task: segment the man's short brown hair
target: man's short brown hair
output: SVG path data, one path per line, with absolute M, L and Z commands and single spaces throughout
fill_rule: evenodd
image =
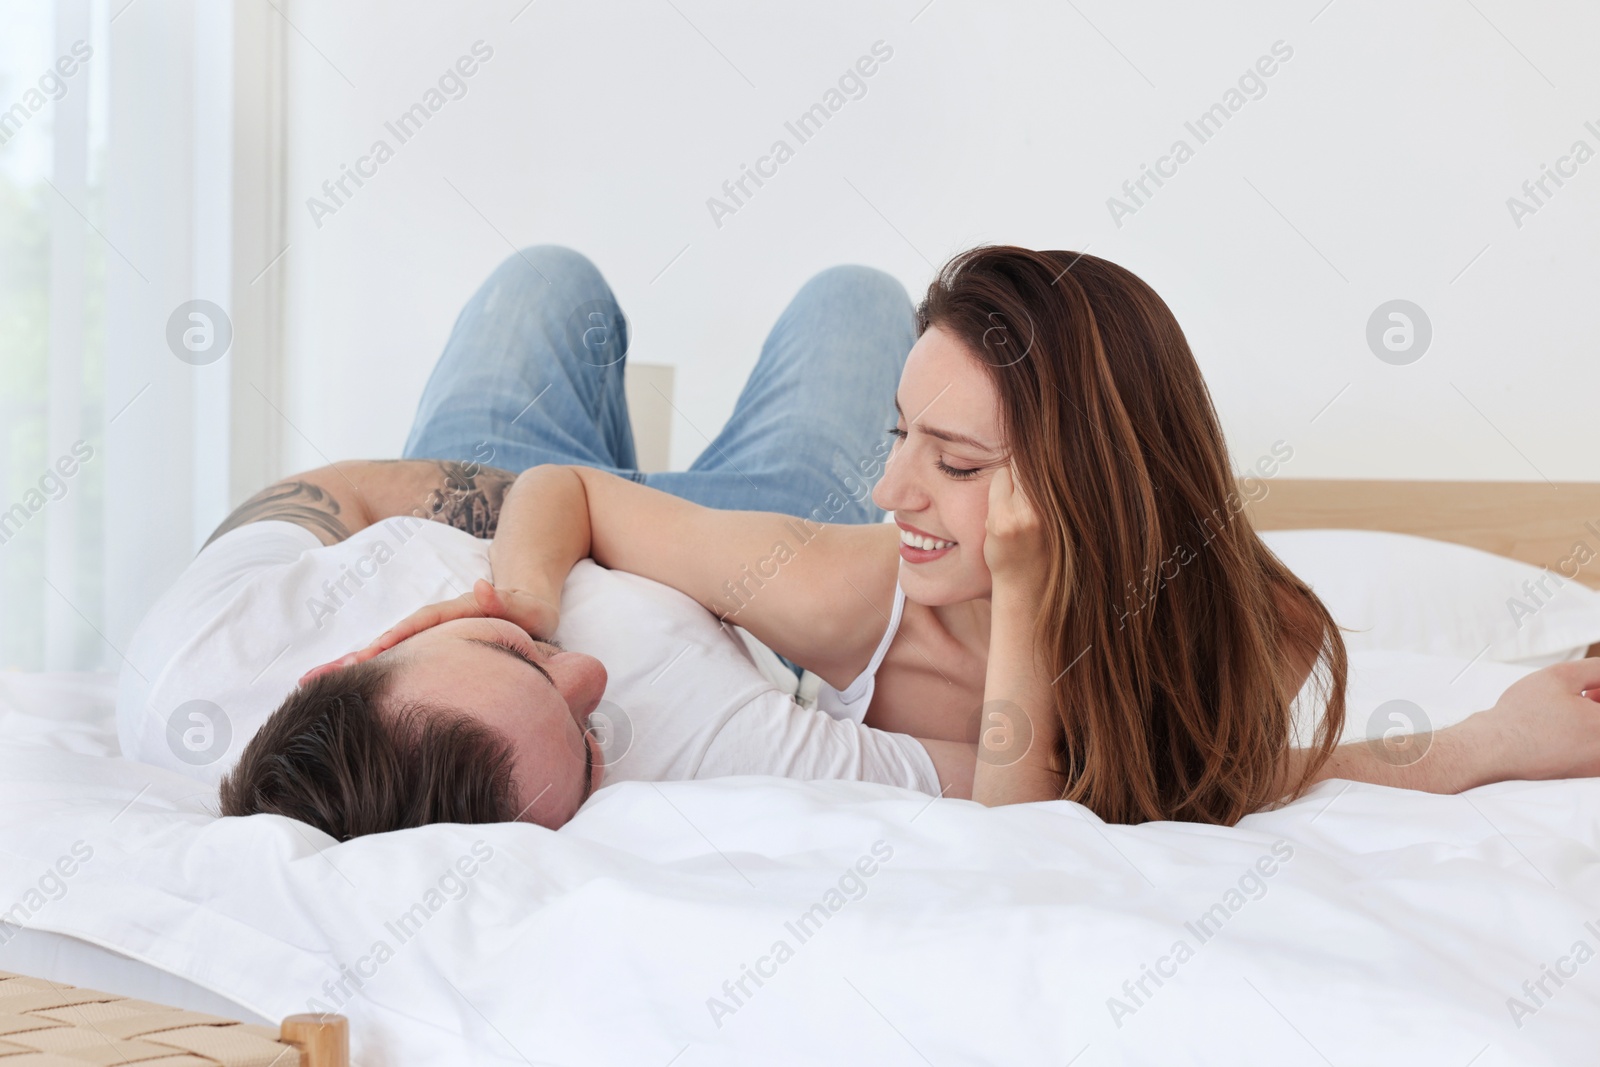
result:
M 297 688 L 262 726 L 247 745 L 240 760 L 221 782 L 219 796 L 222 816 L 276 813 L 309 824 L 340 840 L 435 823 L 513 822 L 520 813 L 515 808 L 512 746 L 501 734 L 457 711 L 420 705 L 392 707 L 388 696 L 397 662 L 390 655 L 324 674 Z

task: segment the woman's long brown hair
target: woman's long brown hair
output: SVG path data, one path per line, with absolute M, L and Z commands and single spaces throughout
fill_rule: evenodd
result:
M 1343 727 L 1347 669 L 1345 643 L 1324 604 L 1260 541 L 1245 512 L 1210 395 L 1182 331 L 1167 305 L 1136 275 L 1103 259 L 1070 252 L 991 246 L 966 251 L 945 265 L 918 310 L 918 334 L 933 325 L 962 342 L 992 374 L 1020 484 L 1040 515 L 1052 560 L 1037 633 L 1039 659 L 1052 678 L 1055 709 L 1065 729 L 1059 759 L 1068 772 L 1063 794 L 1113 823 L 1173 819 L 1229 824 L 1304 788 L 1335 747 Z M 1290 706 L 1313 663 L 1322 713 L 1311 738 L 1296 738 Z M 1290 762 L 1296 742 L 1308 742 L 1303 765 Z

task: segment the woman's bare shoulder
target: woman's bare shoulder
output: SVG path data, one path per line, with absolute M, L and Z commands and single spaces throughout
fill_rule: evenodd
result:
M 741 570 L 741 580 L 735 587 L 728 618 L 746 628 L 781 653 L 832 683 L 843 677 L 846 683 L 863 669 L 887 627 L 893 607 L 898 570 L 898 530 L 887 524 L 819 524 L 797 520 L 788 528 L 793 537 L 774 544 L 769 564 Z
M 793 614 L 781 623 L 787 638 L 796 640 L 788 622 L 800 622 L 815 638 L 806 638 L 802 656 L 789 656 L 825 678 L 852 667 L 860 672 L 883 636 L 894 607 L 894 585 L 899 576 L 899 530 L 883 522 L 866 525 L 823 525 L 804 523 L 810 538 L 797 545 L 793 567 L 788 569 L 792 583 L 784 596 L 785 614 Z

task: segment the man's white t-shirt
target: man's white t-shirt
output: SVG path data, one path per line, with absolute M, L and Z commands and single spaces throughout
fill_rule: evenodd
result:
M 144 619 L 132 641 L 119 683 L 118 725 L 123 754 L 216 783 L 237 760 L 248 740 L 311 668 L 356 650 L 421 606 L 455 597 L 489 574 L 489 542 L 443 524 L 405 517 L 385 520 L 329 547 L 299 525 L 274 520 L 247 524 L 207 545 Z M 931 759 L 919 741 L 801 707 L 762 673 L 736 633 L 691 599 L 665 585 L 581 560 L 564 586 L 557 640 L 566 648 L 598 657 L 609 673 L 604 700 L 592 721 L 606 754 L 605 781 L 690 779 L 749 774 L 881 782 L 937 795 L 940 789 Z

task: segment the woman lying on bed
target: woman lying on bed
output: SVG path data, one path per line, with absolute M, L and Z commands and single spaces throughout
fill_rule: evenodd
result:
M 1165 303 L 1134 274 L 1093 256 L 989 246 L 960 255 L 945 267 L 918 310 L 919 335 L 898 385 L 894 451 L 873 500 L 894 513 L 894 525 L 823 525 L 778 514 L 713 510 L 589 467 L 539 466 L 522 473 L 505 500 L 492 556 L 496 587 L 420 611 L 369 647 L 369 656 L 434 623 L 487 610 L 548 636 L 567 574 L 581 557 L 673 585 L 821 679 L 820 706 L 882 729 L 979 745 L 972 797 L 989 804 L 1063 798 L 1083 803 L 1109 822 L 1177 819 L 1227 823 L 1334 776 L 1450 793 L 1496 779 L 1600 774 L 1600 711 L 1580 693 L 1600 683 L 1600 659 L 1562 665 L 1521 682 L 1508 701 L 1435 738 L 1429 759 L 1418 761 L 1402 739 L 1394 749 L 1336 745 L 1343 726 L 1347 660 L 1343 641 L 1324 604 L 1263 545 L 1246 517 L 1210 397 L 1182 332 Z M 1316 733 L 1297 739 L 1290 706 L 1315 669 Z

